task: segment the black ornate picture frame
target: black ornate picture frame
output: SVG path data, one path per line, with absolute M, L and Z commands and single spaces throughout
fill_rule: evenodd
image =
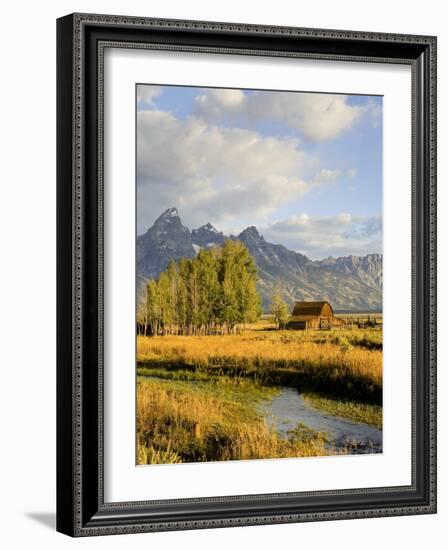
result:
M 57 20 L 57 254 L 57 332 L 57 530 L 71 536 L 82 536 L 357 518 L 436 513 L 436 37 L 299 28 L 83 14 L 73 14 Z M 412 322 L 412 426 L 412 483 L 408 486 L 289 493 L 223 496 L 169 500 L 109 503 L 104 500 L 103 460 L 103 304 L 103 69 L 104 49 L 111 45 L 124 48 L 148 47 L 161 50 L 242 54 L 281 57 L 402 64 L 410 65 L 412 72 Z

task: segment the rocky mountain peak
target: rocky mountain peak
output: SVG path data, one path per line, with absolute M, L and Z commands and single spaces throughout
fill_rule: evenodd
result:
M 167 224 L 171 224 L 173 223 L 177 225 L 181 225 L 181 222 L 177 208 L 171 207 L 164 211 L 155 221 L 153 225 L 154 226 L 162 225 Z
M 260 242 L 264 241 L 264 239 L 260 234 L 255 226 L 249 226 L 241 232 L 238 238 L 244 241 L 260 241 Z
M 195 251 L 192 245 L 190 230 L 182 224 L 177 208 L 171 207 L 164 211 L 155 221 L 145 234 L 137 237 L 137 258 L 138 274 L 146 279 L 158 276 L 161 271 L 163 271 L 171 260 L 176 260 L 182 257 L 190 258 L 195 256 Z
M 158 219 L 164 219 L 179 218 L 179 214 L 177 208 L 175 207 L 171 207 L 166 210 L 160 215 Z
M 208 222 L 200 228 L 213 233 L 218 233 L 217 229 L 209 222 Z
M 360 279 L 366 284 L 374 288 L 382 289 L 383 267 L 382 263 L 383 259 L 381 254 L 369 254 L 365 256 L 355 256 L 351 255 L 337 258 L 330 257 L 323 260 L 316 261 L 315 264 L 330 270 L 334 273 L 336 272 L 347 275 L 354 275 Z
M 204 225 L 198 228 L 193 230 L 191 234 L 193 243 L 200 247 L 209 247 L 213 245 L 223 245 L 225 238 L 222 232 L 220 232 L 209 222 Z
M 161 236 L 165 234 L 171 235 L 174 237 L 176 233 L 182 233 L 189 236 L 190 232 L 188 228 L 183 225 L 178 212 L 177 208 L 171 207 L 164 211 L 155 221 L 152 227 L 148 231 L 157 233 Z

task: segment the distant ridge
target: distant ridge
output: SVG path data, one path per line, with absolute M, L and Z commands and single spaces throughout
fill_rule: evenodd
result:
M 349 256 L 313 261 L 304 255 L 288 249 L 282 245 L 267 242 L 254 225 L 249 227 L 236 236 L 227 237 L 209 222 L 197 229 L 190 230 L 182 224 L 177 208 L 171 207 L 162 213 L 145 233 L 137 237 L 137 287 L 140 300 L 144 293 L 144 283 L 150 278 L 154 278 L 164 271 L 171 260 L 178 260 L 183 257 L 194 258 L 200 249 L 212 246 L 221 246 L 227 238 L 237 239 L 244 243 L 254 258 L 259 271 L 259 291 L 261 295 L 264 309 L 268 310 L 271 292 L 278 287 L 287 303 L 308 300 L 313 301 L 328 300 L 335 310 L 354 311 L 382 311 L 382 254 L 368 254 L 364 256 Z

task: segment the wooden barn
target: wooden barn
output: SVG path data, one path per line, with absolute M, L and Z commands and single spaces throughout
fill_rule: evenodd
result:
M 326 301 L 304 301 L 295 303 L 291 316 L 288 321 L 285 328 L 293 330 L 320 329 L 329 329 L 337 327 L 339 328 L 344 325 L 344 321 L 335 317 L 330 303 Z

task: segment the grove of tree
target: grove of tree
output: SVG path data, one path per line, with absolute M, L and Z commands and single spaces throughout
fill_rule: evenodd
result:
M 146 287 L 146 299 L 139 311 L 138 332 L 147 335 L 202 335 L 234 333 L 241 325 L 257 321 L 262 313 L 260 296 L 257 291 L 257 269 L 253 259 L 246 247 L 240 241 L 226 240 L 221 248 L 215 247 L 200 250 L 197 256 L 192 259 L 183 258 L 177 262 L 172 261 L 165 270 L 155 279 L 149 280 Z

